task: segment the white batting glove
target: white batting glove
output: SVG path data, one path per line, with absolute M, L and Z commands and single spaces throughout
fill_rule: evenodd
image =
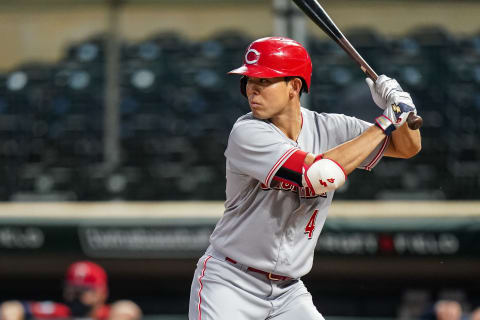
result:
M 416 108 L 408 92 L 401 92 L 395 91 L 390 94 L 387 103 L 388 107 L 384 111 L 383 115 L 390 119 L 396 128 L 401 127 L 406 121 L 410 113 L 418 114 Z
M 373 100 L 380 109 L 385 110 L 387 106 L 388 99 L 390 94 L 396 91 L 402 92 L 403 91 L 401 87 L 398 82 L 394 79 L 390 78 L 385 75 L 380 75 L 375 82 L 372 79 L 368 78 L 365 80 L 370 89 Z
M 370 89 L 374 102 L 384 111 L 383 115 L 389 119 L 392 123 L 397 128 L 403 125 L 407 119 L 410 113 L 417 114 L 417 111 L 409 93 L 403 91 L 398 82 L 394 79 L 390 78 L 385 75 L 380 75 L 374 83 L 369 77 L 365 80 Z

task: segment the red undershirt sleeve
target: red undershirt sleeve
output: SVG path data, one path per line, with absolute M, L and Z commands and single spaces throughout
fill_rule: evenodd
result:
M 289 183 L 297 186 L 302 188 L 302 170 L 307 153 L 307 152 L 299 150 L 294 151 L 290 156 L 276 172 L 273 178 L 273 180 Z

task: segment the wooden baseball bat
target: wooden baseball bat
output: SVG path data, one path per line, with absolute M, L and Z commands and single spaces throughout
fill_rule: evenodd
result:
M 315 0 L 293 0 L 296 5 L 318 26 L 332 39 L 355 61 L 358 63 L 362 71 L 370 78 L 374 81 L 376 81 L 378 77 L 377 73 L 373 70 L 351 44 L 332 20 L 320 4 Z M 418 129 L 422 126 L 423 122 L 422 118 L 411 113 L 407 119 L 407 122 L 410 129 L 414 130 Z

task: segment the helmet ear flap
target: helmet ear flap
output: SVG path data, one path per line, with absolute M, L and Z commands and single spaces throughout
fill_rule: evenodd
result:
M 247 97 L 246 93 L 246 89 L 247 79 L 248 79 L 247 76 L 242 76 L 240 80 L 240 90 L 243 96 Z

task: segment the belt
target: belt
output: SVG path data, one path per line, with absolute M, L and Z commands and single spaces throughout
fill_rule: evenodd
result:
M 258 273 L 265 275 L 268 279 L 274 281 L 278 281 L 282 280 L 283 281 L 287 280 L 291 280 L 292 278 L 286 276 L 280 275 L 275 274 L 271 273 L 261 270 L 251 267 L 247 267 L 246 271 L 250 271 Z M 228 257 L 226 257 L 225 260 L 233 264 L 237 264 L 237 261 L 234 260 Z

